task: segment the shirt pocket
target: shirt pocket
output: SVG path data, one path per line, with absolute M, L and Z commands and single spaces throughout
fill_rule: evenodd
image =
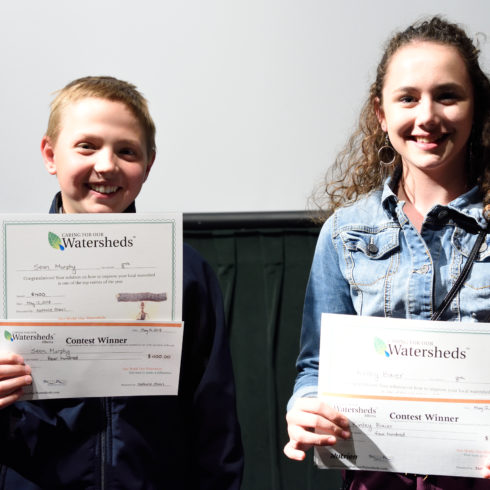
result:
M 352 228 L 339 232 L 343 245 L 346 264 L 346 278 L 354 288 L 361 291 L 382 292 L 386 283 L 397 270 L 399 262 L 399 228 L 369 229 L 357 229 Z

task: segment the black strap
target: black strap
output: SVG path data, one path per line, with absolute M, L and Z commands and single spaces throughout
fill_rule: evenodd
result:
M 487 229 L 481 229 L 475 243 L 461 272 L 453 286 L 437 309 L 431 317 L 431 320 L 438 320 L 449 305 L 457 292 L 461 287 L 469 272 L 485 238 L 487 233 Z

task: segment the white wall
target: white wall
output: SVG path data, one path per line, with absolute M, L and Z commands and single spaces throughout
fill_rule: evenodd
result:
M 109 74 L 135 83 L 148 99 L 157 127 L 158 159 L 137 203 L 140 211 L 180 210 L 187 212 L 304 210 L 307 197 L 334 158 L 355 123 L 357 114 L 371 81 L 384 43 L 391 33 L 425 15 L 439 13 L 465 26 L 472 35 L 478 32 L 490 33 L 490 2 L 486 0 L 410 0 L 345 0 L 337 2 L 322 0 L 112 0 L 20 0 L 0 3 L 0 132 L 1 146 L 0 212 L 46 212 L 57 182 L 44 169 L 38 147 L 45 128 L 52 93 L 73 79 L 84 75 Z M 482 45 L 484 66 L 490 70 L 490 40 Z

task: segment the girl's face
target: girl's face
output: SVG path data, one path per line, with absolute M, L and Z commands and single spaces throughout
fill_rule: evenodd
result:
M 456 48 L 448 45 L 432 42 L 415 42 L 404 46 L 395 53 L 389 63 L 382 92 L 382 103 L 377 102 L 376 111 L 383 131 L 387 131 L 393 147 L 401 156 L 405 171 L 409 170 L 420 171 L 430 174 L 435 178 L 443 172 L 451 172 L 455 175 L 461 175 L 465 165 L 467 145 L 473 123 L 474 103 L 473 89 L 465 63 Z

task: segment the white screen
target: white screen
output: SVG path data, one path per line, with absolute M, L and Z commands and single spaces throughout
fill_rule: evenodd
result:
M 48 107 L 53 92 L 75 78 L 87 75 L 111 75 L 133 82 L 148 99 L 157 128 L 157 160 L 138 200 L 139 211 L 179 210 L 185 212 L 289 211 L 305 209 L 308 195 L 321 178 L 354 127 L 385 42 L 392 33 L 426 15 L 440 14 L 463 25 L 471 35 L 489 31 L 490 3 L 486 0 L 389 1 L 385 0 L 331 2 L 327 0 L 139 0 L 85 0 L 81 3 L 62 0 L 28 0 L 0 3 L 0 127 L 2 142 L 1 212 L 45 212 L 58 186 L 56 180 L 45 171 L 38 147 L 48 119 Z M 490 54 L 489 43 L 481 43 L 483 67 L 488 71 Z

